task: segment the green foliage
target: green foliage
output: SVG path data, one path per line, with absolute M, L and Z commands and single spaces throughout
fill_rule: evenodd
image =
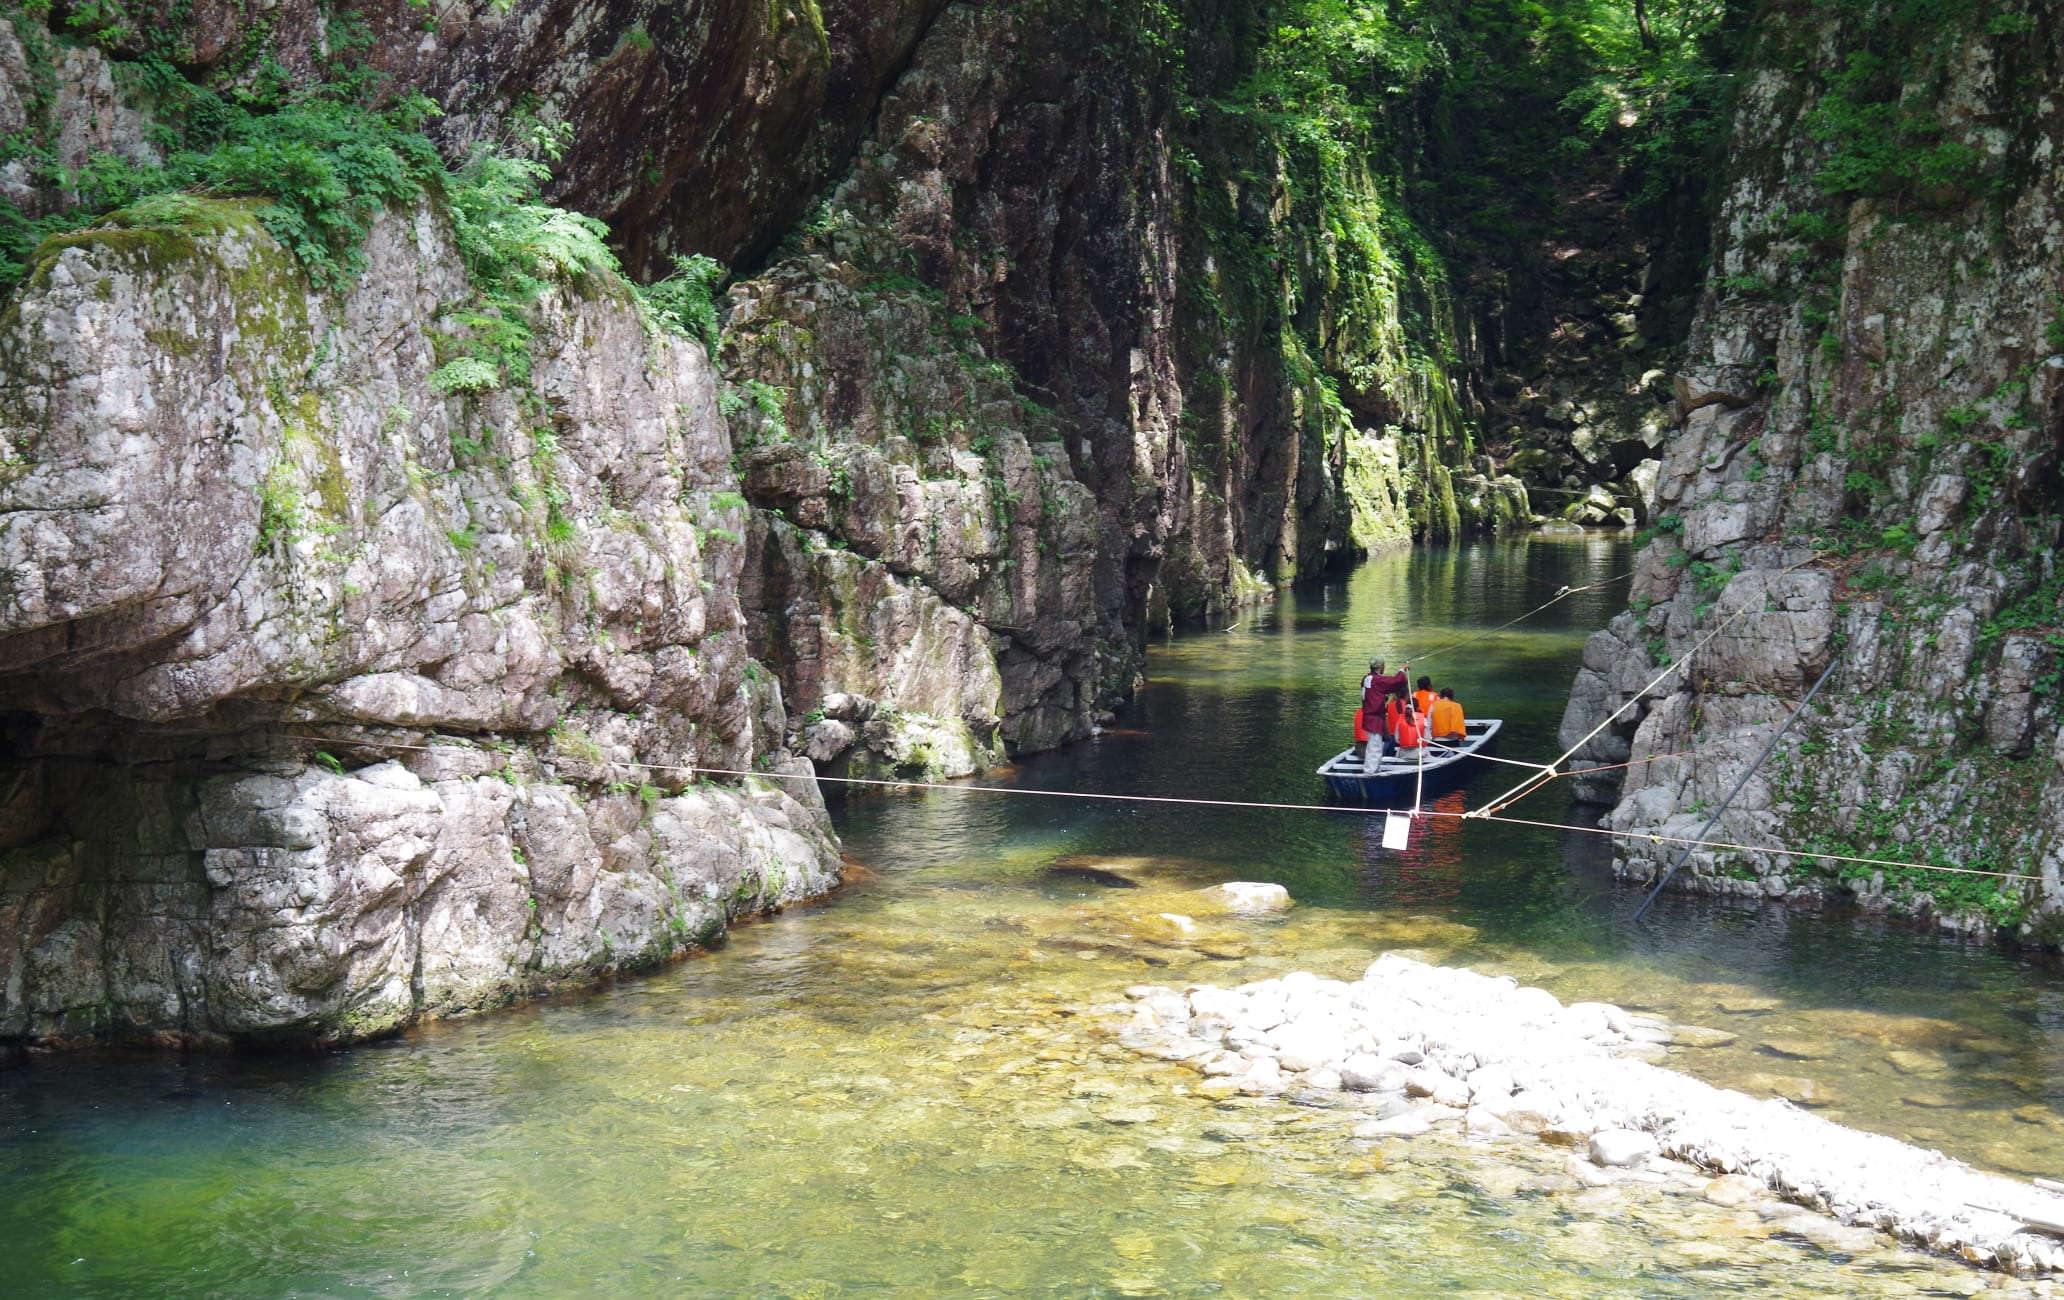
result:
M 770 440 L 779 441 L 790 436 L 786 421 L 786 405 L 791 392 L 787 388 L 776 386 L 757 379 L 748 379 L 743 386 L 752 408 L 764 421 L 763 426 Z
M 79 228 L 125 206 L 142 212 L 141 224 L 173 225 L 192 215 L 194 195 L 263 197 L 257 216 L 321 288 L 346 284 L 364 263 L 361 248 L 371 218 L 384 205 L 412 202 L 441 186 L 444 166 L 420 127 L 431 106 L 413 95 L 390 103 L 377 102 L 364 74 L 345 67 L 348 51 L 339 47 L 331 79 L 297 90 L 281 79 L 259 76 L 223 92 L 194 83 L 157 52 L 117 66 L 134 94 L 149 104 L 159 125 L 155 134 L 164 162 L 146 163 L 115 155 L 95 155 L 74 173 L 63 173 L 47 146 L 21 145 L 10 151 L 39 162 L 37 178 L 77 194 L 75 206 L 31 220 L 11 202 L 0 203 L 0 290 L 11 289 L 25 271 L 34 244 L 49 235 Z M 107 5 L 72 11 L 71 23 L 99 24 L 115 11 Z M 101 34 L 120 28 L 103 25 L 92 28 Z
M 473 356 L 461 356 L 441 366 L 429 376 L 431 388 L 440 393 L 475 394 L 494 390 L 500 386 L 500 372 L 496 366 L 481 358 Z
M 74 174 L 60 174 L 48 149 L 25 145 L 15 151 L 43 161 L 41 177 L 77 194 L 76 206 L 31 221 L 11 202 L 0 202 L 0 293 L 20 281 L 37 241 L 110 218 L 131 226 L 186 227 L 206 215 L 206 199 L 246 196 L 262 200 L 255 214 L 321 289 L 342 289 L 363 269 L 363 239 L 380 209 L 442 198 L 463 257 L 487 305 L 464 321 L 475 344 L 462 354 L 504 370 L 504 382 L 523 382 L 528 329 L 519 312 L 551 282 L 614 274 L 617 265 L 600 222 L 537 200 L 548 165 L 508 150 L 480 149 L 457 171 L 449 171 L 421 127 L 439 110 L 420 95 L 391 96 L 357 56 L 367 41 L 362 31 L 333 18 L 329 62 L 302 86 L 264 59 L 218 86 L 193 81 L 161 52 L 116 64 L 119 78 L 150 111 L 163 163 L 142 163 L 111 155 L 94 156 Z M 68 22 L 101 35 L 122 29 L 112 2 L 74 10 Z M 534 126 L 519 149 L 553 158 L 565 147 L 566 129 Z M 446 364 L 440 386 L 446 391 L 485 391 L 479 366 Z
M 1941 89 L 1964 44 L 1982 32 L 2011 36 L 2022 30 L 2030 16 L 2014 11 L 2014 0 L 1816 0 L 1815 8 L 1844 21 L 1839 28 L 1845 49 L 1805 122 L 1810 134 L 1829 148 L 1813 179 L 1819 190 L 1837 199 L 1884 198 L 1911 205 L 1944 205 L 2003 192 L 2009 177 L 2002 161 L 1956 137 L 1942 112 Z
M 655 321 L 663 328 L 700 341 L 713 350 L 717 346 L 720 323 L 716 295 L 728 273 L 724 266 L 712 258 L 698 254 L 690 257 L 674 256 L 672 275 L 645 288 L 643 294 Z
M 273 465 L 258 485 L 260 513 L 253 545 L 254 554 L 260 556 L 270 553 L 276 546 L 291 544 L 303 530 L 305 523 L 305 508 L 291 468 L 283 463 Z
M 550 167 L 538 161 L 480 150 L 449 181 L 446 197 L 458 245 L 477 286 L 488 299 L 527 305 L 555 282 L 614 276 L 618 264 L 606 243 L 607 227 L 595 219 L 538 201 L 538 188 L 550 175 Z

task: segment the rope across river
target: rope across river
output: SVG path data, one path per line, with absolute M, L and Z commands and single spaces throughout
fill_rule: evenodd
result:
M 724 768 L 692 764 L 656 764 L 622 760 L 601 766 L 686 775 L 691 780 L 703 777 L 802 781 L 899 790 L 935 790 L 1020 797 L 1251 810 L 1310 812 L 1364 816 L 1400 815 L 1458 821 L 1479 820 L 1654 843 L 1805 858 L 1891 869 L 1928 871 L 2005 879 L 2025 879 L 2012 873 L 1838 854 L 1779 846 L 1745 844 L 1505 816 L 1494 813 L 1356 806 L 1037 789 L 950 781 L 843 777 Z M 477 748 L 462 741 L 444 746 L 338 738 L 332 742 L 344 747 L 419 752 Z
M 1891 870 L 1916 871 L 2011 880 L 2027 878 L 2015 873 L 1836 853 L 1778 845 L 1751 845 L 1705 838 L 1712 821 L 1697 838 L 1507 816 L 1502 811 L 1553 780 L 1687 756 L 1691 750 L 1580 769 L 1560 770 L 1560 766 L 1651 690 L 1688 665 L 1695 654 L 1749 611 L 1737 610 L 1656 675 L 1575 744 L 1547 765 L 1499 758 L 1491 760 L 1534 769 L 1521 783 L 1475 810 L 1408 809 L 1037 789 L 927 780 L 846 777 L 719 768 L 694 764 L 652 764 L 632 761 L 606 762 L 605 766 L 699 777 L 806 781 L 897 790 L 940 790 L 1022 797 L 1249 810 L 1288 811 L 1492 822 L 1681 847 L 1686 854 L 1695 849 L 1767 854 Z M 1488 638 L 1578 593 L 1602 588 L 1632 575 L 1623 574 L 1579 587 L 1562 586 L 1548 601 L 1492 629 L 1414 657 L 1421 662 Z M 339 738 L 340 745 L 387 750 L 426 752 L 471 746 L 462 740 L 449 747 Z M 1816 556 L 1789 567 L 1785 573 L 1811 562 Z

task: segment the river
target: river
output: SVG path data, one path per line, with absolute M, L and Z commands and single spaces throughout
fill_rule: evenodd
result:
M 1277 1100 L 1184 1097 L 1185 1070 L 1131 1056 L 1074 1013 L 1140 982 L 1231 984 L 1299 967 L 1350 978 L 1380 950 L 1401 948 L 1714 1029 L 1720 1045 L 1674 1049 L 1671 1064 L 1728 1086 L 1807 1093 L 1826 1113 L 2010 1173 L 2063 1173 L 2064 987 L 2051 967 L 1995 949 L 1872 921 L 1672 896 L 1635 924 L 1600 837 L 1543 828 L 1437 821 L 1402 852 L 1385 852 L 1371 818 L 1336 811 L 1218 809 L 937 790 L 851 797 L 834 805 L 858 878 L 831 901 L 736 930 L 722 952 L 588 993 L 422 1028 L 398 1040 L 324 1057 L 227 1058 L 77 1053 L 0 1071 L 0 1229 L 8 1295 L 391 1295 L 1476 1295 L 1943 1294 L 1967 1291 L 1974 1274 L 1906 1250 L 1773 1232 L 1694 1198 L 1556 1189 L 1563 1152 L 1534 1143 L 1352 1142 L 1330 1111 Z M 1597 537 L 1490 542 L 1379 558 L 1222 630 L 1190 632 L 1154 648 L 1140 700 L 1108 734 L 985 779 L 988 786 L 1310 804 L 1319 794 L 1312 767 L 1341 742 L 1365 659 L 1413 653 L 1476 714 L 1506 717 L 1503 754 L 1547 757 L 1583 637 L 1623 604 L 1626 543 Z M 1230 878 L 1281 882 L 1299 904 L 1283 920 L 1206 919 L 1192 937 L 1155 928 L 1184 892 Z M 1116 864 L 1148 885 L 1120 890 L 1047 870 L 1063 855 Z M 1425 653 L 1532 610 L 1564 584 L 1602 583 L 1506 630 L 1429 661 Z M 1544 822 L 1572 816 L 1554 790 L 1520 805 Z M 1519 769 L 1494 768 L 1471 783 L 1472 801 L 1510 785 Z

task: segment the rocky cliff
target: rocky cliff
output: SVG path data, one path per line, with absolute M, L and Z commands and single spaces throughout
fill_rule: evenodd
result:
M 1525 522 L 1525 490 L 1479 456 L 1449 370 L 1425 358 L 1453 352 L 1448 300 L 1411 270 L 1438 271 L 1378 170 L 1298 145 L 1261 116 L 1213 108 L 1209 93 L 1235 93 L 1269 35 L 1242 6 L 1151 7 L 1137 14 L 1072 3 L 1040 8 L 951 4 L 938 15 L 881 107 L 853 168 L 764 270 L 733 287 L 722 352 L 726 372 L 773 402 L 766 410 L 738 403 L 767 584 L 749 592 L 757 649 L 781 664 L 816 758 L 837 762 L 857 738 L 848 695 L 952 739 L 874 745 L 868 759 L 906 765 L 915 749 L 957 772 L 1004 747 L 1036 750 L 1082 736 L 1130 691 L 1147 631 L 1267 596 L 1275 587 L 1376 547 Z M 983 665 L 945 678 L 904 671 L 911 663 Z
M 47 1040 L 111 1034 L 194 1041 L 349 1039 L 715 942 L 731 918 L 828 891 L 838 862 L 814 785 L 755 776 L 699 782 L 688 767 L 808 773 L 785 757 L 779 684 L 749 657 L 738 601 L 746 515 L 709 366 L 699 345 L 648 332 L 620 286 L 569 287 L 536 305 L 533 372 L 525 389 L 454 393 L 433 382 L 471 289 L 442 220 L 427 210 L 377 219 L 356 289 L 318 296 L 244 202 L 187 207 L 176 226 L 118 219 L 47 244 L 0 324 L 0 556 L 8 761 L 0 881 L 0 1036 Z
M 2064 33 L 2031 5 L 1996 3 L 1924 7 L 1846 2 L 1767 16 L 1754 75 L 1742 85 L 1711 274 L 1675 388 L 1674 419 L 1656 493 L 1657 533 L 1641 554 L 1630 610 L 1589 642 L 1562 733 L 1571 744 L 1632 698 L 1665 663 L 1680 668 L 1580 753 L 1607 762 L 1667 755 L 1579 790 L 1613 806 L 1606 823 L 1622 831 L 1694 836 L 1812 682 L 1832 665 L 1830 682 L 1786 742 L 1721 817 L 1712 836 L 1745 849 L 1695 852 L 1677 883 L 1695 889 L 1812 901 L 1843 898 L 1961 928 L 2057 941 L 2064 907 L 2059 878 L 2064 791 L 2056 694 L 2063 637 L 2055 552 L 2064 497 L 2064 216 L 2055 143 L 2064 129 Z M 1619 870 L 1649 880 L 1675 850 L 1627 840 Z
M 0 4 L 0 520 L 0 707 L 10 780 L 0 872 L 0 1038 L 162 1033 L 195 1041 L 346 1039 L 712 941 L 728 919 L 828 889 L 837 869 L 816 793 L 807 772 L 962 774 L 1084 736 L 1126 700 L 1153 632 L 1227 611 L 1372 549 L 1528 524 L 1532 483 L 1574 519 L 1626 523 L 1644 517 L 1686 252 L 1657 246 L 1625 140 L 1665 144 L 1609 86 L 1635 42 L 1627 15 L 1580 30 L 1537 5 L 1471 6 L 1431 19 L 1327 0 L 985 3 L 970 0 L 418 3 Z

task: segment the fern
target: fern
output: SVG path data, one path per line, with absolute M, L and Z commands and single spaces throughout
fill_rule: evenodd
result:
M 445 393 L 476 394 L 494 390 L 501 385 L 501 370 L 485 359 L 475 356 L 461 356 L 440 367 L 430 375 L 429 382 L 434 391 Z
M 698 254 L 690 257 L 674 256 L 672 275 L 645 288 L 643 294 L 655 322 L 669 331 L 699 340 L 712 350 L 717 346 L 720 322 L 714 295 L 728 273 L 723 265 L 712 258 Z

